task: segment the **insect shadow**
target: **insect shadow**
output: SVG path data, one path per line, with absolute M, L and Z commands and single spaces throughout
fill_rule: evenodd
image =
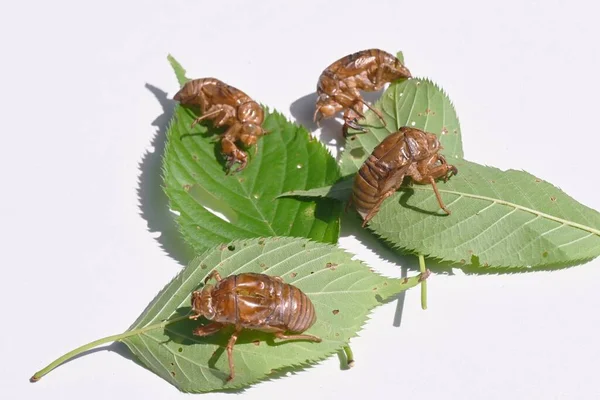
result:
M 413 196 L 415 192 L 413 188 L 403 188 L 399 199 L 399 203 L 402 207 L 410 209 L 420 213 L 430 215 L 442 217 L 447 217 L 448 215 L 444 213 L 440 213 L 439 210 L 434 211 L 428 210 L 409 204 L 408 202 L 411 196 Z
M 319 130 L 319 125 L 314 122 L 314 115 L 317 98 L 316 92 L 312 92 L 295 100 L 290 107 L 290 112 L 294 118 L 296 123 L 303 126 L 311 133 Z M 336 161 L 339 161 L 345 141 L 342 132 L 341 113 L 334 118 L 321 120 L 320 125 L 320 141 L 327 145 L 335 146 L 337 151 Z M 379 99 L 383 91 L 376 92 L 363 92 L 365 100 L 371 103 Z
M 224 327 L 222 330 L 212 335 L 201 337 L 190 334 L 196 328 L 211 322 L 202 317 L 197 320 L 185 319 L 165 326 L 164 334 L 169 338 L 160 344 L 170 347 L 171 352 L 183 354 L 190 350 L 189 347 L 197 345 L 210 344 L 219 346 L 211 355 L 206 362 L 210 372 L 216 377 L 223 380 L 224 383 L 229 374 L 228 364 L 224 370 L 217 368 L 216 363 L 223 357 L 227 358 L 226 349 L 229 339 L 234 329 L 233 325 Z M 233 351 L 239 350 L 239 346 L 245 344 L 250 344 L 254 346 L 276 346 L 285 345 L 293 341 L 275 341 L 273 334 L 246 329 L 244 329 L 239 336 Z M 274 379 L 283 376 L 298 369 L 290 367 L 276 370 L 269 374 L 267 379 Z M 181 307 L 176 310 L 174 318 L 191 315 L 191 307 Z M 244 389 L 222 389 L 226 392 L 240 392 Z

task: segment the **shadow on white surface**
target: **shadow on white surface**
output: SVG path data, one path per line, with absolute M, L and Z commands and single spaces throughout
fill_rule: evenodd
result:
M 169 212 L 169 201 L 163 190 L 162 173 L 161 167 L 166 143 L 166 132 L 174 111 L 175 102 L 167 96 L 166 92 L 148 83 L 144 86 L 156 97 L 163 109 L 163 113 L 152 122 L 152 126 L 156 127 L 156 133 L 152 141 L 153 151 L 148 151 L 144 156 L 140 164 L 141 173 L 138 191 L 141 215 L 147 222 L 149 232 L 160 234 L 156 239 L 164 251 L 172 258 L 182 265 L 186 265 L 193 257 L 193 251 L 183 240 L 175 222 L 173 213 Z
M 316 92 L 312 92 L 295 100 L 290 107 L 290 112 L 294 118 L 296 123 L 303 126 L 311 133 L 317 131 L 320 127 L 320 140 L 323 144 L 336 147 L 336 161 L 340 160 L 345 141 L 342 131 L 341 113 L 336 114 L 336 118 L 322 119 L 318 125 L 313 121 L 317 97 Z M 375 92 L 363 92 L 363 98 L 371 104 L 377 101 L 383 93 L 383 90 Z

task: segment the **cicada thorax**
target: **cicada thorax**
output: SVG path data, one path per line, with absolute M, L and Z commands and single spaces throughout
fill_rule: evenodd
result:
M 284 282 L 279 278 L 262 274 L 246 273 L 238 275 L 232 275 L 220 281 L 212 291 L 212 306 L 216 312 L 213 321 L 269 332 L 288 332 L 297 333 L 305 331 L 315 323 L 316 316 L 313 304 L 307 296 L 297 288 Z

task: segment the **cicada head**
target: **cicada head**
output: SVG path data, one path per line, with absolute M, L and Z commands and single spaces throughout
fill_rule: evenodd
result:
M 191 300 L 192 312 L 195 315 L 201 315 L 210 320 L 211 320 L 215 317 L 216 313 L 213 307 L 212 301 L 212 297 L 213 285 L 207 285 L 200 291 L 193 291 Z

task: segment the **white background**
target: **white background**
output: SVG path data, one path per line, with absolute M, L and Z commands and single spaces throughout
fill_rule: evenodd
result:
M 313 92 L 319 74 L 332 60 L 371 46 L 403 53 L 413 75 L 430 77 L 448 91 L 461 117 L 465 154 L 471 160 L 504 168 L 524 169 L 553 183 L 584 204 L 600 210 L 598 175 L 600 72 L 598 8 L 592 1 L 325 1 L 251 1 L 50 1 L 2 2 L 0 14 L 1 189 L 0 392 L 5 399 L 167 399 L 190 398 L 150 372 L 114 351 L 99 351 L 65 364 L 34 385 L 27 382 L 31 374 L 68 350 L 99 337 L 124 331 L 188 258 L 172 222 L 160 186 L 160 160 L 172 97 L 179 86 L 165 58 L 171 52 L 193 77 L 216 76 L 302 123 L 314 110 L 303 98 Z M 212 393 L 201 398 L 298 399 L 329 398 L 468 399 L 599 399 L 600 259 L 586 265 L 554 272 L 496 276 L 434 275 L 429 281 L 429 311 L 420 310 L 418 288 L 406 293 L 400 327 L 393 327 L 397 302 L 378 307 L 359 337 L 351 341 L 357 361 L 356 368 L 343 372 L 335 355 L 313 368 L 279 380 L 257 384 L 240 394 Z M 346 229 L 340 243 L 387 275 L 399 276 L 401 268 L 378 257 L 413 267 L 414 260 L 400 258 L 386 251 L 364 232 L 356 240 Z

